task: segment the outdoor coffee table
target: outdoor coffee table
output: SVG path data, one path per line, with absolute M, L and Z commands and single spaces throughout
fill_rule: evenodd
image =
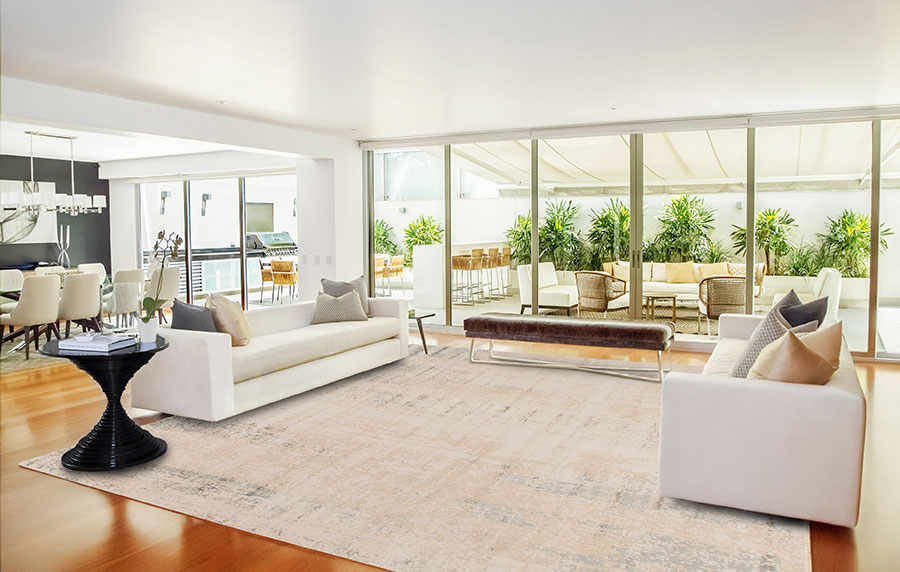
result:
M 49 356 L 67 358 L 79 368 L 92 376 L 107 397 L 108 404 L 101 418 L 92 430 L 78 442 L 76 446 L 62 455 L 62 465 L 68 469 L 83 471 L 103 471 L 123 468 L 141 464 L 162 456 L 167 450 L 167 443 L 140 427 L 129 417 L 121 403 L 121 396 L 130 378 L 158 352 L 168 348 L 168 343 L 164 338 L 157 336 L 155 343 L 138 344 L 106 353 L 59 350 L 57 339 L 43 345 L 39 353 Z
M 672 322 L 676 324 L 676 304 L 677 294 L 650 293 L 643 293 L 644 303 L 644 308 L 650 312 L 650 319 L 655 319 L 655 312 L 656 302 L 661 301 L 670 301 L 672 305 Z

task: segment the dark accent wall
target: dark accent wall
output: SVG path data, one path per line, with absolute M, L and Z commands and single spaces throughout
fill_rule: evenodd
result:
M 101 214 L 83 214 L 76 216 L 57 214 L 57 224 L 71 225 L 71 246 L 68 250 L 71 265 L 90 262 L 104 262 L 109 273 L 111 268 L 109 208 L 105 208 Z M 39 262 L 56 262 L 59 252 L 55 243 L 14 243 L 0 246 L 0 266 L 7 267 Z M 34 162 L 35 181 L 54 182 L 57 195 L 71 193 L 70 162 L 65 160 L 44 159 L 36 158 Z M 109 185 L 107 180 L 100 180 L 98 176 L 99 164 L 75 161 L 75 185 L 77 194 L 105 195 L 109 206 Z M 0 180 L 30 180 L 30 157 L 10 155 L 0 155 Z

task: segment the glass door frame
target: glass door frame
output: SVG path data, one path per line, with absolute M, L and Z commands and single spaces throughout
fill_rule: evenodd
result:
M 870 213 L 872 229 L 870 247 L 868 340 L 866 351 L 852 351 L 852 356 L 877 359 L 877 311 L 879 251 L 881 164 L 881 118 L 900 118 L 894 109 L 884 113 L 863 112 L 843 114 L 811 113 L 782 114 L 778 117 L 766 116 L 739 118 L 722 118 L 678 120 L 637 125 L 638 129 L 628 130 L 633 125 L 611 126 L 583 126 L 571 128 L 537 129 L 528 130 L 530 136 L 524 137 L 521 132 L 510 133 L 509 140 L 531 140 L 531 264 L 532 276 L 537 276 L 539 259 L 539 195 L 538 190 L 539 140 L 598 135 L 628 135 L 630 144 L 630 193 L 629 202 L 631 211 L 630 278 L 631 282 L 629 315 L 633 319 L 640 319 L 642 303 L 643 221 L 644 192 L 643 179 L 643 134 L 670 131 L 733 129 L 745 129 L 747 170 L 745 178 L 746 232 L 745 264 L 746 272 L 745 314 L 754 313 L 756 284 L 754 279 L 757 182 L 756 171 L 756 127 L 772 127 L 782 125 L 808 125 L 849 122 L 869 122 L 872 128 Z M 366 276 L 370 291 L 374 291 L 374 149 L 390 149 L 390 141 L 378 141 L 368 145 L 363 141 L 363 192 L 366 217 Z M 445 271 L 449 274 L 451 241 L 449 235 L 452 220 L 450 156 L 453 144 L 477 140 L 508 140 L 496 134 L 468 134 L 460 137 L 448 137 L 444 146 L 444 173 L 445 229 Z M 451 284 L 445 280 L 446 326 L 452 326 Z M 537 300 L 538 280 L 532 281 L 532 300 Z M 398 147 L 409 148 L 413 141 L 397 142 Z M 532 304 L 531 313 L 538 313 L 538 304 Z M 429 138 L 427 145 L 435 145 L 434 139 Z

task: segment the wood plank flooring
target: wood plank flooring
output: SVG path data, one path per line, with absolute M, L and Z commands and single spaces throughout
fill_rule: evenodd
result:
M 34 370 L 4 374 L 0 378 L 0 569 L 5 570 L 75 571 L 82 570 L 326 570 L 338 572 L 372 570 L 376 568 L 225 527 L 19 468 L 20 461 L 72 445 L 98 420 L 105 402 L 94 381 L 68 363 Z M 814 524 L 811 528 L 814 571 L 893 570 L 900 559 L 896 538 L 900 529 L 900 454 L 900 366 L 862 364 L 857 367 L 869 402 L 869 421 L 860 525 L 854 530 Z M 525 344 L 526 350 L 615 359 L 656 360 L 653 352 Z M 467 347 L 465 337 L 446 334 L 427 334 L 428 344 Z M 673 362 L 700 366 L 707 359 L 704 354 L 674 352 Z M 153 421 L 157 416 L 132 409 L 128 411 L 142 423 Z

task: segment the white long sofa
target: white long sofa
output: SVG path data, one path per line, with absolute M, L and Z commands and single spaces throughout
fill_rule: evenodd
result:
M 858 515 L 866 415 L 866 404 L 848 347 L 844 341 L 838 370 L 824 386 L 728 377 L 729 372 L 762 317 L 726 314 L 720 317 L 720 340 L 701 374 L 671 372 L 663 381 L 659 468 L 659 492 L 663 496 L 845 526 L 855 526 Z
M 343 322 L 310 325 L 316 302 L 307 302 L 252 309 L 246 312 L 251 329 L 251 339 L 249 345 L 232 347 L 229 334 L 163 328 L 159 333 L 169 341 L 169 348 L 159 353 L 135 375 L 131 383 L 131 406 L 207 421 L 217 421 L 403 358 L 408 357 L 408 303 L 401 299 L 369 298 L 371 318 L 367 321 Z

